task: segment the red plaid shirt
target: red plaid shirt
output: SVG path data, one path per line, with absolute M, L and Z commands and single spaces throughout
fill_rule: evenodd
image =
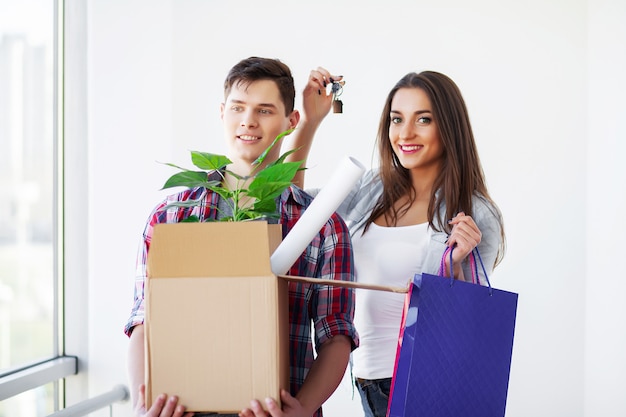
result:
M 319 346 L 334 335 L 345 335 L 352 339 L 353 350 L 358 346 L 358 335 L 353 324 L 354 304 L 353 290 L 337 287 L 289 282 L 290 332 L 290 391 L 293 396 L 298 392 L 314 360 L 310 326 L 314 329 L 315 345 Z M 144 322 L 144 289 L 146 277 L 146 263 L 154 225 L 161 223 L 177 223 L 193 215 L 197 216 L 201 221 L 218 218 L 219 195 L 203 188 L 195 188 L 169 196 L 152 211 L 147 222 L 138 254 L 134 294 L 134 305 L 124 330 L 130 337 L 133 327 Z M 288 272 L 287 275 L 293 275 L 350 281 L 354 281 L 353 256 L 349 232 L 344 221 L 335 213 L 322 228 Z M 292 186 L 282 194 L 277 202 L 280 215 L 279 223 L 283 225 L 283 239 L 312 201 L 312 197 L 297 187 Z M 167 205 L 176 201 L 196 200 L 201 198 L 203 204 L 188 208 L 173 208 L 162 210 Z M 321 407 L 314 416 L 322 417 Z

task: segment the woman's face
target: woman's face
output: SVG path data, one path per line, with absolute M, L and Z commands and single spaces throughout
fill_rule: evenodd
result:
M 397 91 L 392 100 L 391 104 L 389 133 L 390 143 L 395 153 L 403 167 L 413 172 L 439 170 L 443 159 L 444 150 L 439 134 L 437 124 L 433 118 L 431 103 L 425 92 L 419 88 L 402 88 Z

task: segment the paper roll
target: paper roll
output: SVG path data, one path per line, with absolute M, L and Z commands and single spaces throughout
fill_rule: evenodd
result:
M 365 167 L 357 160 L 351 157 L 345 157 L 326 186 L 322 188 L 313 201 L 271 256 L 271 269 L 275 275 L 284 275 L 291 267 L 327 221 L 344 200 L 365 171 Z

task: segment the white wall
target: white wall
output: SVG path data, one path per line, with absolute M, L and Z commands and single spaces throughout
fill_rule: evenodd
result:
M 300 91 L 310 70 L 320 65 L 345 76 L 344 115 L 330 114 L 319 132 L 307 176 L 308 186 L 323 186 L 340 158 L 350 154 L 370 166 L 377 123 L 386 93 L 406 72 L 430 69 L 443 72 L 455 79 L 466 97 L 490 191 L 505 215 L 509 253 L 492 278 L 494 286 L 520 293 L 507 416 L 593 417 L 625 415 L 626 336 L 623 330 L 624 305 L 620 296 L 625 290 L 618 255 L 619 235 L 626 230 L 623 213 L 626 171 L 618 160 L 624 153 L 625 128 L 618 124 L 623 112 L 626 7 L 620 0 L 504 1 L 333 1 L 213 2 L 202 0 L 91 0 L 87 2 L 88 86 L 88 254 L 87 299 L 89 395 L 94 396 L 126 381 L 126 339 L 121 330 L 131 305 L 135 252 L 146 215 L 164 193 L 157 190 L 172 172 L 157 160 L 187 165 L 189 149 L 224 152 L 218 109 L 225 73 L 237 60 L 252 55 L 278 57 L 291 66 Z M 360 416 L 357 393 L 352 401 L 350 387 L 343 383 L 327 407 L 327 417 Z M 115 416 L 131 415 L 127 404 L 115 406 Z
M 626 396 L 623 391 L 626 386 L 626 334 L 624 323 L 626 315 L 626 304 L 623 296 L 626 292 L 626 282 L 622 268 L 622 236 L 626 229 L 626 218 L 622 215 L 626 208 L 626 169 L 623 159 L 626 154 L 626 127 L 623 122 L 626 107 L 624 103 L 626 64 L 626 2 L 604 0 L 590 2 L 588 8 L 588 44 L 587 57 L 588 82 L 587 86 L 588 116 L 586 151 L 587 155 L 586 244 L 585 285 L 586 300 L 585 331 L 585 416 L 626 416 Z

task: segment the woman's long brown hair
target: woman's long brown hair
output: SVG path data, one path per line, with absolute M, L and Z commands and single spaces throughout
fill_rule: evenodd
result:
M 442 169 L 435 180 L 428 208 L 428 224 L 435 230 L 450 233 L 451 229 L 446 220 L 441 218 L 441 205 L 446 204 L 445 219 L 451 219 L 458 213 L 462 211 L 469 215 L 473 213 L 472 196 L 478 194 L 490 202 L 500 223 L 501 241 L 494 267 L 500 262 L 504 254 L 505 246 L 505 238 L 501 215 L 497 206 L 488 193 L 465 102 L 457 85 L 446 75 L 432 71 L 426 71 L 419 73 L 408 73 L 393 88 L 388 95 L 380 120 L 377 138 L 380 162 L 380 174 L 383 185 L 383 193 L 366 223 L 366 230 L 375 219 L 384 215 L 389 224 L 395 225 L 399 217 L 406 213 L 415 200 L 416 196 L 409 171 L 403 167 L 394 152 L 390 143 L 389 130 L 391 119 L 391 103 L 397 91 L 404 88 L 418 88 L 424 91 L 431 102 L 433 118 L 438 127 L 440 137 L 444 150 Z M 408 196 L 407 202 L 400 207 L 396 207 L 395 203 L 404 196 Z

